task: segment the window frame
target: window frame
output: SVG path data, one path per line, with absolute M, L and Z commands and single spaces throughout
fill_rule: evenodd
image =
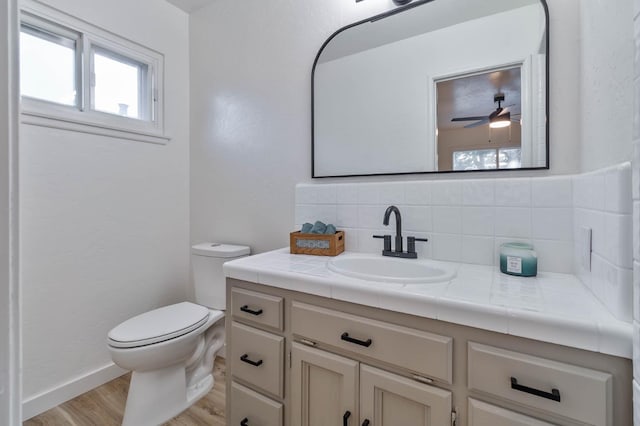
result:
M 496 147 L 474 148 L 470 149 L 456 150 L 452 151 L 452 171 L 464 171 L 467 169 L 455 169 L 455 165 L 456 161 L 455 156 L 458 153 L 462 153 L 484 151 L 494 151 L 496 156 L 496 167 L 492 169 L 476 169 L 479 170 L 490 170 L 494 171 L 501 170 L 519 170 L 512 168 L 499 168 L 499 159 L 500 151 L 504 150 L 508 150 L 519 149 L 521 152 L 522 150 L 521 146 L 504 146 L 500 147 Z
M 35 125 L 146 142 L 165 144 L 171 139 L 164 133 L 164 103 L 163 84 L 164 56 L 160 53 L 81 20 L 32 0 L 24 0 L 21 9 L 21 32 L 23 24 L 30 31 L 68 39 L 70 35 L 76 35 L 76 105 L 66 105 L 27 96 L 21 96 L 21 123 Z M 94 51 L 100 52 L 124 62 L 146 66 L 146 81 L 139 86 L 140 118 L 133 118 L 93 109 Z

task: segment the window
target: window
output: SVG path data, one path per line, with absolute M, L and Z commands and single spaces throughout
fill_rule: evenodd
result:
M 163 56 L 158 53 L 40 4 L 31 0 L 25 0 L 22 12 L 20 42 L 20 68 L 23 123 L 47 126 L 153 142 L 165 143 L 167 139 L 163 134 L 162 99 L 161 85 L 163 68 Z
M 78 104 L 76 87 L 78 82 L 76 73 L 77 65 L 76 47 L 77 43 L 77 36 L 62 35 L 23 23 L 21 27 L 20 42 L 20 90 L 22 95 L 65 105 L 74 106 Z
M 453 170 L 472 170 L 495 169 L 516 169 L 521 167 L 521 148 L 497 148 L 495 149 L 483 149 L 460 151 L 453 151 Z

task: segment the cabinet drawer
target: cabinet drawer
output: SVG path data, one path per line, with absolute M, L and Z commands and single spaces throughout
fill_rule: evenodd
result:
M 470 342 L 468 346 L 468 385 L 470 389 L 485 392 L 532 407 L 540 409 L 596 426 L 612 426 L 612 375 L 555 361 Z
M 306 338 L 388 363 L 400 366 L 418 374 L 443 381 L 452 384 L 452 338 L 336 311 L 293 301 L 291 322 L 293 333 Z
M 264 326 L 270 327 L 279 331 L 283 331 L 283 298 L 237 288 L 232 288 L 231 293 L 231 306 L 232 314 L 236 319 L 240 319 Z
M 555 426 L 555 425 L 499 407 L 469 398 L 468 414 L 469 418 L 468 426 Z
M 278 397 L 283 397 L 284 337 L 271 334 L 233 321 L 231 329 L 232 336 L 231 353 L 231 370 L 234 376 L 260 388 Z
M 252 390 L 235 382 L 231 383 L 230 408 L 231 412 L 229 425 L 240 425 L 247 419 L 245 423 L 249 426 L 255 425 L 268 426 L 283 426 L 283 405 L 259 394 Z

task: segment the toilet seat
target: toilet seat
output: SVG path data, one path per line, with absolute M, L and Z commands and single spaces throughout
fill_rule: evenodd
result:
M 132 348 L 155 344 L 182 336 L 196 330 L 206 324 L 209 318 L 210 310 L 203 306 L 188 302 L 182 302 L 176 304 L 163 307 L 141 314 L 122 323 L 111 330 L 108 334 L 109 345 L 116 348 Z

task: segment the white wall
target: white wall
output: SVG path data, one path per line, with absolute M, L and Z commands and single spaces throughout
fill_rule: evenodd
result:
M 580 10 L 581 26 L 581 128 L 582 135 L 581 171 L 590 171 L 629 160 L 632 152 L 632 135 L 633 93 L 632 89 L 634 49 L 631 0 L 602 1 L 590 0 L 581 2 Z
M 342 26 L 394 7 L 391 0 L 356 2 L 337 0 L 308 0 L 300 2 L 250 0 L 244 1 L 221 0 L 193 13 L 190 21 L 192 134 L 191 151 L 191 242 L 211 239 L 249 244 L 258 252 L 288 245 L 288 235 L 294 223 L 294 184 L 310 180 L 310 91 L 312 62 L 325 39 Z M 550 121 L 551 142 L 551 170 L 530 175 L 576 173 L 579 168 L 579 96 L 579 54 L 579 0 L 551 0 L 550 4 L 551 24 L 551 115 L 558 118 Z M 384 180 L 398 180 L 402 177 L 388 177 Z
M 165 131 L 173 139 L 165 146 L 22 124 L 20 151 L 23 316 L 24 388 L 25 414 L 27 418 L 64 400 L 98 385 L 121 372 L 112 365 L 106 345 L 106 333 L 121 321 L 155 307 L 183 300 L 189 275 L 189 171 L 189 82 L 188 15 L 168 3 L 156 0 L 128 1 L 46 0 L 50 5 L 165 55 Z
M 18 254 L 17 223 L 17 143 L 18 119 L 17 110 L 18 104 L 17 91 L 17 52 L 15 48 L 17 41 L 17 9 L 15 0 L 0 2 L 0 20 L 3 31 L 0 35 L 0 217 L 0 424 L 9 425 L 20 424 L 21 415 L 20 406 L 20 376 L 19 295 L 17 271 Z

